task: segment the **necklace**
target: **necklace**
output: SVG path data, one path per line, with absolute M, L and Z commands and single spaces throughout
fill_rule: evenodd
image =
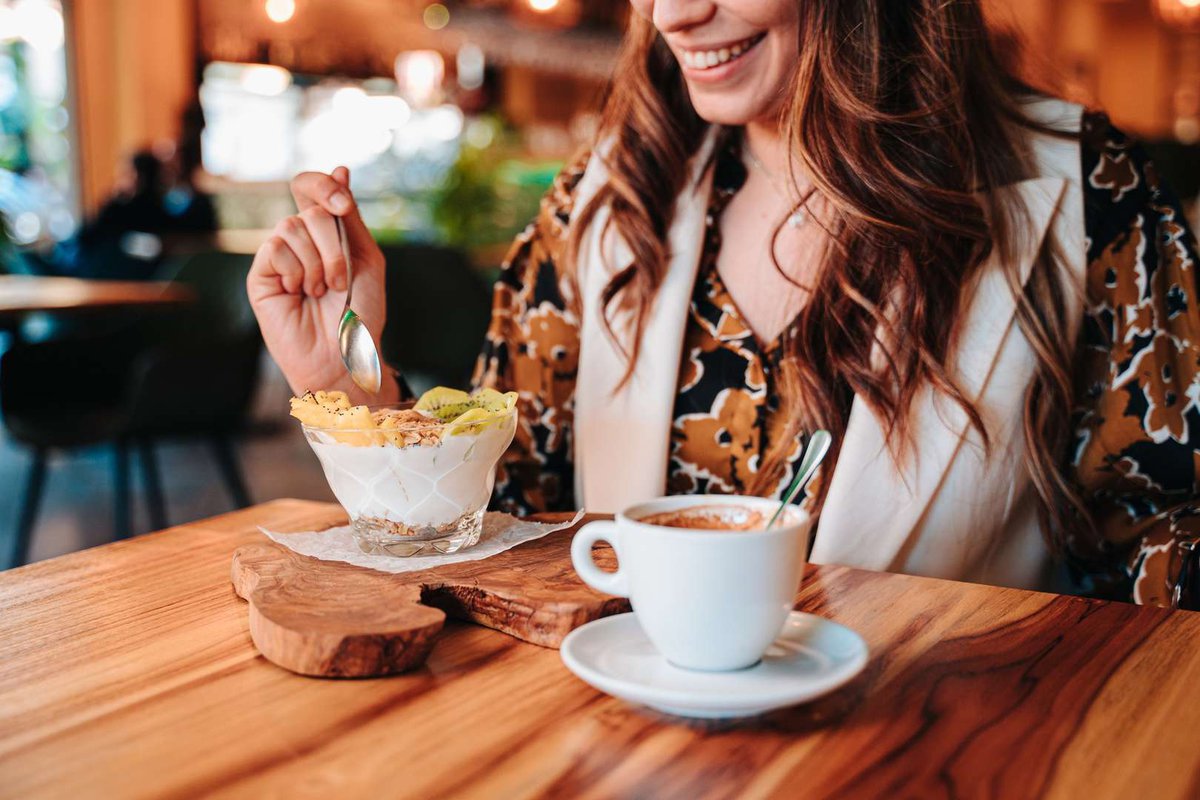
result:
M 776 192 L 782 197 L 790 199 L 790 193 L 762 163 L 753 153 L 748 146 L 743 146 L 743 150 L 754 168 L 758 170 L 768 181 Z M 787 225 L 794 229 L 799 229 L 807 223 L 809 217 L 806 205 L 813 192 L 810 192 L 798 202 L 786 220 Z

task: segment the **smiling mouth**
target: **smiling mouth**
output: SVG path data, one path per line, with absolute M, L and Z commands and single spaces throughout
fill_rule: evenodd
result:
M 711 50 L 683 50 L 681 61 L 685 67 L 695 70 L 707 70 L 728 63 L 741 57 L 765 38 L 766 33 L 761 33 L 728 47 Z

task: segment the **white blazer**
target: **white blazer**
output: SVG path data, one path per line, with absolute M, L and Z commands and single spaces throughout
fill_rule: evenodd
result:
M 1035 356 L 1015 321 L 1016 302 L 996 255 L 984 264 L 967 306 L 966 322 L 956 356 L 961 384 L 980 410 L 993 444 L 989 456 L 961 409 L 928 389 L 913 402 L 917 454 L 898 467 L 885 445 L 886 433 L 862 400 L 855 399 L 812 549 L 813 562 L 1030 588 L 1045 586 L 1048 558 L 1037 513 L 1036 495 L 1024 464 L 1023 397 L 1034 373 Z M 576 499 L 591 511 L 612 512 L 664 493 L 671 428 L 685 326 L 700 257 L 712 172 L 704 169 L 713 148 L 711 134 L 693 161 L 689 188 L 680 195 L 669 234 L 670 258 L 665 280 L 648 320 L 632 380 L 617 390 L 627 364 L 602 326 L 600 293 L 613 272 L 631 262 L 629 252 L 616 236 L 598 237 L 607 215 L 601 211 L 585 237 L 578 260 L 582 308 L 580 358 L 575 401 Z M 1052 229 L 1064 259 L 1060 266 L 1079 293 L 1078 302 L 1069 302 L 1068 330 L 1077 331 L 1081 322 L 1086 255 L 1079 142 L 1030 134 L 1038 176 L 997 191 L 1013 194 L 1027 208 L 1031 234 L 1015 249 L 1022 283 L 1028 279 L 1045 234 Z M 1026 108 L 1031 116 L 1060 130 L 1078 132 L 1083 108 L 1055 100 L 1041 100 Z M 575 208 L 580 210 L 608 178 L 604 166 L 593 157 L 576 191 Z

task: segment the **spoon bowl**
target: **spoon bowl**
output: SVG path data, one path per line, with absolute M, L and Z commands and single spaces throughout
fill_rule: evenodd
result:
M 342 360 L 354 383 L 364 390 L 373 394 L 378 393 L 382 380 L 382 373 L 379 355 L 370 332 L 359 316 L 352 310 L 346 308 L 339 324 L 338 339 Z
M 337 333 L 339 348 L 343 362 L 354 383 L 371 394 L 377 394 L 382 384 L 382 370 L 380 357 L 373 337 L 364 322 L 351 308 L 351 300 L 353 285 L 353 275 L 349 244 L 342 218 L 336 217 L 339 240 L 346 265 L 347 294 Z

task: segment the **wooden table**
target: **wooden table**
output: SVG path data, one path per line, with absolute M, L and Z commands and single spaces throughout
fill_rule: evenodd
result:
M 148 307 L 177 304 L 191 300 L 194 295 L 188 288 L 167 282 L 87 280 L 78 278 L 20 275 L 0 275 L 0 325 L 10 325 L 26 314 L 37 312 L 72 312 L 137 306 Z
M 336 507 L 298 501 L 275 502 L 0 574 L 0 795 L 7 797 L 423 797 L 809 797 L 1194 798 L 1200 795 L 1200 615 L 834 567 L 811 568 L 797 606 L 857 628 L 872 647 L 871 661 L 862 678 L 823 701 L 748 723 L 690 723 L 630 707 L 581 683 L 562 666 L 557 653 L 465 624 L 452 624 L 422 670 L 402 677 L 355 681 L 313 680 L 281 671 L 258 656 L 248 637 L 246 608 L 229 587 L 229 557 L 236 546 L 257 539 L 256 524 L 287 528 L 341 516 Z

